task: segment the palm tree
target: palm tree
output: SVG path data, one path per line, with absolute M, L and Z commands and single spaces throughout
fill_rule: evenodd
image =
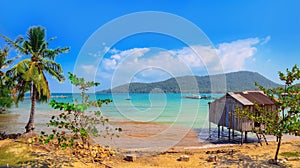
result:
M 41 27 L 30 27 L 27 33 L 27 41 L 23 37 L 19 37 L 15 42 L 5 36 L 3 36 L 8 44 L 14 48 L 22 55 L 30 56 L 30 58 L 23 59 L 8 71 L 8 74 L 18 82 L 16 89 L 18 93 L 18 100 L 23 100 L 24 96 L 26 92 L 30 91 L 31 107 L 29 120 L 25 128 L 27 133 L 34 130 L 34 117 L 36 106 L 36 101 L 45 101 L 49 100 L 50 96 L 50 91 L 47 79 L 46 80 L 45 71 L 49 75 L 56 79 L 60 82 L 63 82 L 65 78 L 64 78 L 62 69 L 61 65 L 55 62 L 55 57 L 60 54 L 68 52 L 69 48 L 65 47 L 65 48 L 48 49 L 49 42 L 55 38 L 51 38 L 49 41 L 45 41 L 46 35 L 45 29 Z
M 3 111 L 4 111 L 12 105 L 13 101 L 13 100 L 10 93 L 11 93 L 10 91 L 12 87 L 9 83 L 10 83 L 9 78 L 8 79 L 6 73 L 4 70 L 8 68 L 11 63 L 12 65 L 12 63 L 15 58 L 13 59 L 8 59 L 9 48 L 7 47 L 2 48 L 4 49 L 0 49 L 0 114 L 2 110 Z

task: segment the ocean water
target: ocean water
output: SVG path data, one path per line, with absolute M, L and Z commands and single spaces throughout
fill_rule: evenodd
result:
M 144 122 L 151 122 L 172 124 L 197 129 L 208 128 L 208 102 L 213 101 L 213 99 L 205 100 L 207 99 L 193 99 L 183 98 L 186 94 L 89 94 L 91 99 L 110 99 L 114 101 L 108 104 L 104 104 L 100 109 L 103 114 L 109 117 L 117 119 Z M 0 114 L 0 132 L 14 133 L 17 132 L 24 132 L 24 128 L 29 118 L 30 102 L 30 98 L 25 98 L 24 102 L 20 102 L 18 107 L 11 108 L 7 114 Z M 58 113 L 58 111 L 54 110 L 46 103 L 37 103 L 37 111 L 35 117 L 35 124 L 37 132 L 47 127 L 46 123 L 49 122 L 50 117 Z M 67 98 L 57 98 L 59 97 L 50 98 L 62 102 L 71 102 L 76 99 L 80 102 L 80 94 L 64 93 L 56 93 L 51 96 L 67 96 Z M 203 94 L 201 95 L 211 96 L 214 98 L 218 98 L 222 96 L 221 94 Z M 90 109 L 93 110 L 100 110 L 98 109 Z

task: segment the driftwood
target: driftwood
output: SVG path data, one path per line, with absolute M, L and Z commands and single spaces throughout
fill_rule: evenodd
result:
M 215 154 L 224 153 L 232 155 L 233 154 L 237 152 L 239 152 L 239 150 L 227 150 L 222 149 L 222 150 L 208 151 L 206 151 L 206 154 Z

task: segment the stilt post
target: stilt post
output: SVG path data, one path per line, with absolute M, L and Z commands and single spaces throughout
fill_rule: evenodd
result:
M 241 131 L 241 145 L 243 145 L 243 131 Z
M 209 122 L 209 138 L 211 138 L 211 122 Z
M 231 140 L 230 137 L 230 128 L 228 128 L 228 136 L 229 142 Z

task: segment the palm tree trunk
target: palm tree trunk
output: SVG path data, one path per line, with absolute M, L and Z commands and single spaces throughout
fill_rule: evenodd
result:
M 32 81 L 31 90 L 31 108 L 29 120 L 25 128 L 26 129 L 26 133 L 31 132 L 34 130 L 34 117 L 35 111 L 36 101 L 37 91 L 35 86 Z

